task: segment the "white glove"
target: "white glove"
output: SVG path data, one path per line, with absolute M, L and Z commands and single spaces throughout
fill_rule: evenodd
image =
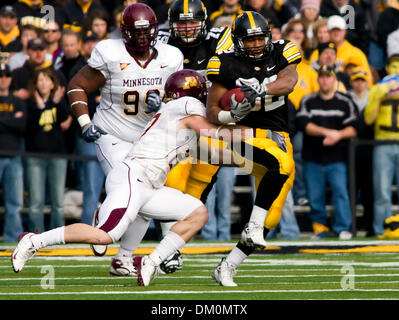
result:
M 147 105 L 148 105 L 146 113 L 156 112 L 160 109 L 162 102 L 162 100 L 160 96 L 155 92 L 150 92 L 147 97 Z
M 232 94 L 230 98 L 231 104 L 230 114 L 236 121 L 240 121 L 241 120 L 252 111 L 252 106 L 245 96 L 244 98 L 241 102 L 237 102 L 235 99 L 235 94 Z
M 243 91 L 246 97 L 247 98 L 251 101 L 255 100 L 258 97 L 263 97 L 267 95 L 267 89 L 264 85 L 259 83 L 259 81 L 255 78 L 246 79 L 242 78 L 238 78 L 237 83 L 241 87 L 241 91 Z

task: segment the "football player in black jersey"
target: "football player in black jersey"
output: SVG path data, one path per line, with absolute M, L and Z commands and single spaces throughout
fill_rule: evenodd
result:
M 184 56 L 184 68 L 196 70 L 202 75 L 206 76 L 206 67 L 210 58 L 217 53 L 226 50 L 231 50 L 233 47 L 230 28 L 212 28 L 208 30 L 206 24 L 207 16 L 207 12 L 206 8 L 201 0 L 175 0 L 171 6 L 168 13 L 169 19 L 169 30 L 160 29 L 158 35 L 158 40 L 171 45 L 175 46 L 181 50 Z M 190 161 L 185 161 L 184 163 L 180 163 L 169 173 L 166 185 L 186 193 L 186 183 L 190 174 L 195 174 L 192 169 Z M 218 167 L 210 165 L 207 171 L 212 171 L 210 175 L 201 175 L 192 181 L 201 186 L 209 184 L 208 178 L 213 176 L 218 172 Z M 202 191 L 199 196 L 195 195 L 205 202 L 206 195 Z M 204 189 L 200 186 L 199 189 Z
M 214 28 L 207 30 L 206 24 L 207 14 L 206 8 L 201 0 L 176 0 L 171 6 L 169 10 L 169 30 L 159 30 L 158 40 L 178 47 L 182 52 L 184 56 L 184 68 L 193 69 L 205 76 L 206 74 L 206 67 L 210 58 L 220 52 L 233 49 L 234 47 L 231 36 L 231 29 L 226 27 Z M 190 194 L 200 199 L 205 203 L 207 196 L 216 180 L 216 175 L 220 167 L 201 163 L 192 165 L 187 161 L 184 163 L 180 163 L 169 173 L 166 185 Z
M 207 67 L 207 77 L 212 83 L 208 93 L 207 110 L 207 119 L 216 124 L 236 123 L 253 129 L 256 136 L 231 147 L 245 159 L 245 168 L 250 169 L 248 173 L 255 175 L 257 192 L 250 220 L 243 230 L 240 241 L 227 257 L 222 260 L 212 274 L 212 278 L 222 286 L 237 286 L 232 277 L 241 262 L 257 248 L 265 248 L 264 234 L 278 225 L 285 200 L 294 180 L 295 170 L 291 143 L 288 132 L 288 116 L 287 95 L 293 90 L 298 78 L 296 66 L 301 60 L 301 55 L 294 43 L 284 40 L 272 42 L 270 29 L 264 17 L 256 12 L 246 11 L 237 17 L 232 27 L 232 37 L 235 49 L 229 52 L 224 52 L 211 58 Z M 218 102 L 227 91 L 240 86 L 246 97 L 239 103 L 233 97 L 230 111 L 222 110 Z
M 168 13 L 169 21 L 169 29 L 160 29 L 158 35 L 158 40 L 176 47 L 180 49 L 184 56 L 184 68 L 196 70 L 197 72 L 205 74 L 208 61 L 215 53 L 233 48 L 230 28 L 223 27 L 207 29 L 206 21 L 207 19 L 207 12 L 206 8 L 201 0 L 175 0 L 171 6 Z

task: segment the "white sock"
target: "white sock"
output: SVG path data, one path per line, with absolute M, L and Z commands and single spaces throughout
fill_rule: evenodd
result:
M 253 222 L 261 226 L 263 226 L 267 214 L 267 210 L 264 209 L 258 206 L 254 205 L 253 208 L 249 221 L 252 222 Z
M 144 218 L 138 215 L 134 221 L 134 222 L 130 223 L 127 230 L 121 238 L 120 247 L 116 256 L 117 258 L 126 257 L 132 256 L 134 252 L 140 244 L 146 233 L 151 220 L 144 219 Z
M 165 260 L 169 255 L 183 247 L 185 245 L 185 241 L 177 234 L 171 231 L 169 231 L 161 242 L 156 246 L 155 250 L 151 253 L 149 257 L 154 261 L 157 266 L 161 264 L 161 262 Z
M 160 223 L 161 227 L 162 235 L 164 238 L 170 230 L 173 225 L 177 223 L 177 221 L 172 221 L 174 222 L 162 222 Z
M 231 252 L 230 252 L 226 258 L 226 262 L 227 262 L 237 267 L 247 258 L 247 256 L 243 251 L 236 247 L 235 246 Z
M 65 244 L 64 237 L 64 231 L 65 227 L 63 226 L 42 233 L 33 235 L 31 238 L 32 242 L 34 246 L 37 250 L 48 246 L 59 244 Z

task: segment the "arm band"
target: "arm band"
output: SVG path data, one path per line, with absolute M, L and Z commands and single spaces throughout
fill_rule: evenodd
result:
M 218 113 L 218 121 L 222 123 L 227 124 L 233 122 L 235 123 L 236 121 L 231 115 L 229 111 L 225 111 L 223 110 Z
M 90 118 L 88 114 L 84 114 L 80 115 L 77 119 L 78 122 L 81 127 L 82 128 L 86 125 L 90 123 L 91 123 L 91 122 Z
M 88 105 L 87 102 L 83 101 L 76 101 L 72 103 L 71 103 L 70 107 L 71 105 L 71 107 L 76 104 L 83 104 L 87 106 Z
M 85 92 L 85 90 L 77 88 L 78 89 L 72 89 L 67 92 L 67 94 L 69 94 L 73 92 Z

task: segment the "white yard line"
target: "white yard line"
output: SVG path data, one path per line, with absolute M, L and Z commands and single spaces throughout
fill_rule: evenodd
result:
M 6 296 L 11 295 L 15 296 L 28 295 L 96 295 L 122 295 L 120 294 L 126 295 L 130 294 L 135 295 L 142 295 L 149 294 L 147 295 L 158 294 L 164 294 L 168 295 L 173 294 L 205 294 L 246 293 L 251 293 L 249 294 L 258 293 L 303 293 L 326 292 L 399 292 L 399 289 L 354 289 L 350 290 L 336 289 L 320 289 L 298 290 L 294 289 L 292 290 L 225 290 L 221 291 L 219 290 L 195 291 L 173 290 L 163 290 L 141 291 L 93 291 L 71 292 L 27 292 L 5 293 L 0 293 L 1 296 Z
M 323 275 L 317 274 L 295 275 L 260 275 L 244 274 L 242 275 L 237 275 L 233 278 L 309 278 L 338 277 L 342 278 L 344 276 L 341 274 L 333 274 Z M 136 277 L 110 277 L 112 276 L 102 277 L 94 276 L 92 277 L 56 277 L 55 280 L 107 280 L 121 280 L 125 279 L 128 281 Z M 181 279 L 185 278 L 196 279 L 210 279 L 210 276 L 206 275 L 188 276 L 181 276 L 161 275 L 158 279 Z M 354 274 L 353 276 L 354 278 L 377 277 L 399 277 L 399 274 Z M 42 279 L 42 276 L 38 277 L 32 277 L 26 278 L 22 277 L 14 278 L 6 278 L 0 279 L 0 282 L 5 281 L 14 281 L 35 280 Z

